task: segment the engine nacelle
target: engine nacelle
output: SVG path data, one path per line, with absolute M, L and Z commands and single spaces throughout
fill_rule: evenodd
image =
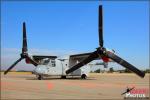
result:
M 109 62 L 111 60 L 107 57 L 105 56 L 101 58 L 103 59 L 102 60 L 105 62 Z
M 109 58 L 105 56 L 103 56 L 102 59 L 103 61 L 107 63 L 108 62 L 109 62 L 113 61 Z M 115 53 L 116 52 L 112 49 L 113 50 L 107 49 L 107 51 L 111 53 Z
M 30 60 L 27 58 L 26 57 L 25 61 L 27 64 L 31 64 Z
M 25 62 L 28 64 L 31 64 L 30 60 L 27 58 L 25 58 Z M 31 59 L 34 59 L 32 58 L 34 57 L 30 56 Z

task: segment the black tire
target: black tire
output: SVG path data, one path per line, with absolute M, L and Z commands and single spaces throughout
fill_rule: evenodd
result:
M 86 79 L 87 78 L 86 74 L 82 74 L 81 77 L 82 79 Z
M 38 75 L 38 80 L 42 80 L 42 76 L 40 75 Z
M 66 76 L 61 76 L 61 79 L 66 79 Z

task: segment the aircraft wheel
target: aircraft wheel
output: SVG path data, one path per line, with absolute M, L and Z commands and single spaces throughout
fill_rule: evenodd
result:
M 66 79 L 66 76 L 61 76 L 61 79 Z
M 42 75 L 38 75 L 38 80 L 42 80 L 42 78 L 43 80 Z
M 86 79 L 87 78 L 86 74 L 82 74 L 81 77 L 82 79 Z

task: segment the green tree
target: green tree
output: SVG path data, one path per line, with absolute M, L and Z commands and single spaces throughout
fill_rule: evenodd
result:
M 147 69 L 143 72 L 147 73 L 150 73 L 150 69 Z
M 126 70 L 123 72 L 127 73 L 131 73 L 132 72 L 128 69 L 124 69 Z
M 100 73 L 100 69 L 98 69 L 93 72 L 97 73 Z

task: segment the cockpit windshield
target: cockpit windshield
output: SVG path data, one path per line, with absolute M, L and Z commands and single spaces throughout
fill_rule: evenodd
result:
M 42 59 L 39 63 L 41 65 L 48 65 L 50 61 L 50 58 L 44 58 L 46 59 Z
M 46 58 L 39 61 L 40 66 L 41 65 L 48 65 L 52 67 L 55 67 L 56 66 L 56 62 L 55 59 Z

